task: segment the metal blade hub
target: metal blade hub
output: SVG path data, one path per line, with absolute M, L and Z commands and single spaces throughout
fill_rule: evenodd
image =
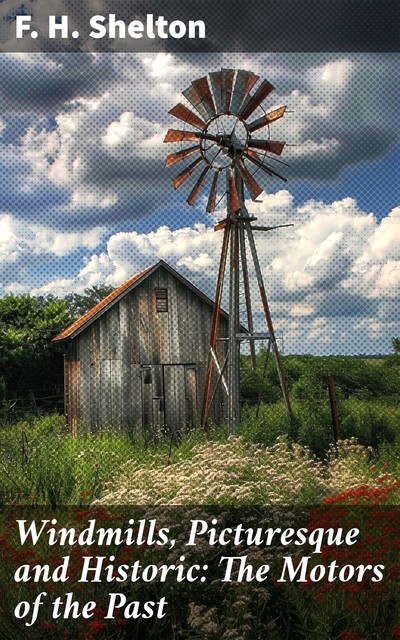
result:
M 234 115 L 228 114 L 219 114 L 208 121 L 206 126 L 202 133 L 207 135 L 200 139 L 200 150 L 204 160 L 210 166 L 216 169 L 225 169 L 235 164 L 240 158 L 244 150 L 248 143 L 249 135 L 247 127 L 244 121 L 240 118 Z M 211 135 L 213 139 L 205 137 Z

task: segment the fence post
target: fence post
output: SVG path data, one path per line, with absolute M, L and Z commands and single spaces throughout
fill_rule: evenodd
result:
M 36 402 L 35 396 L 33 391 L 30 391 L 29 395 L 30 397 L 30 403 L 33 410 L 37 415 L 39 418 L 40 416 L 39 409 Z
M 334 379 L 333 375 L 329 375 L 329 395 L 331 411 L 332 419 L 334 440 L 336 444 L 341 437 L 340 430 L 340 423 L 336 400 L 335 388 Z

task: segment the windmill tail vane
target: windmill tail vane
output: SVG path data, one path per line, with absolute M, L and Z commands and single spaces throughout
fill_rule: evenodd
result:
M 275 90 L 270 82 L 247 70 L 221 69 L 196 80 L 182 93 L 189 106 L 180 102 L 168 112 L 183 123 L 182 129 L 169 129 L 163 142 L 179 144 L 180 148 L 167 155 L 165 167 L 184 162 L 184 167 L 173 179 L 174 188 L 179 189 L 191 175 L 196 175 L 187 199 L 189 205 L 194 206 L 207 183 L 209 187 L 206 211 L 211 214 L 226 196 L 227 217 L 215 225 L 215 230 L 224 230 L 216 290 L 209 350 L 209 356 L 202 412 L 202 425 L 206 430 L 211 405 L 214 398 L 213 381 L 217 376 L 216 385 L 222 384 L 227 396 L 228 430 L 232 434 L 240 421 L 240 343 L 245 340 L 249 341 L 252 366 L 256 367 L 255 340 L 267 339 L 274 355 L 283 396 L 289 415 L 291 411 L 289 396 L 275 335 L 254 238 L 253 231 L 269 231 L 282 226 L 273 227 L 251 226 L 256 219 L 250 216 L 245 204 L 245 189 L 254 202 L 265 191 L 259 182 L 274 178 L 287 181 L 277 170 L 276 165 L 285 147 L 286 142 L 270 139 L 270 125 L 284 116 L 286 105 L 266 112 L 261 104 Z M 268 333 L 258 334 L 254 331 L 246 246 L 250 251 Z M 229 318 L 228 337 L 219 337 L 219 320 L 228 254 L 229 258 Z M 239 312 L 240 281 L 242 279 L 246 306 L 247 330 L 243 332 Z M 228 345 L 224 352 L 221 347 L 223 342 Z

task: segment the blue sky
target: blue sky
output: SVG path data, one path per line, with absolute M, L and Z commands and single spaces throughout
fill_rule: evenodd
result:
M 163 168 L 166 154 L 173 149 L 162 143 L 167 128 L 181 126 L 168 113 L 191 81 L 221 67 L 246 68 L 271 81 L 276 90 L 264 104 L 267 110 L 286 104 L 289 113 L 271 127 L 271 138 L 290 142 L 282 158 L 291 165 L 283 168 L 288 181 L 264 180 L 262 203 L 248 203 L 263 224 L 294 223 L 292 228 L 256 237 L 277 333 L 284 333 L 286 351 L 311 353 L 372 353 L 390 351 L 390 338 L 399 334 L 400 244 L 400 214 L 398 192 L 399 147 L 398 114 L 398 55 L 378 53 L 250 54 L 0 54 L 0 162 L 2 173 L 0 193 L 0 293 L 65 294 L 103 283 L 116 285 L 162 257 L 212 296 L 215 283 L 221 237 L 211 229 L 216 219 L 205 214 L 206 190 L 193 208 L 185 203 L 191 187 L 190 180 L 175 193 L 171 180 L 181 167 Z M 225 217 L 222 205 L 217 218 Z

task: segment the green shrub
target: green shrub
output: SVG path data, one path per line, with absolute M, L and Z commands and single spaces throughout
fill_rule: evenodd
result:
M 257 411 L 255 407 L 244 407 L 242 411 L 241 423 L 237 431 L 238 434 L 243 436 L 247 442 L 268 446 L 274 444 L 279 436 L 290 436 L 290 423 L 286 408 L 283 402 L 271 404 L 261 404 L 257 415 Z
M 351 398 L 342 402 L 340 406 L 341 420 L 341 434 L 343 438 L 356 437 L 361 444 L 368 445 L 375 447 L 384 442 L 393 443 L 400 435 L 400 407 L 390 406 L 377 401 L 363 401 L 357 398 Z
M 333 432 L 332 421 L 329 403 L 327 400 L 323 401 L 316 401 L 306 400 L 294 403 L 294 409 L 298 422 L 297 442 L 300 444 L 309 448 L 320 457 L 324 457 L 325 453 L 333 441 Z

